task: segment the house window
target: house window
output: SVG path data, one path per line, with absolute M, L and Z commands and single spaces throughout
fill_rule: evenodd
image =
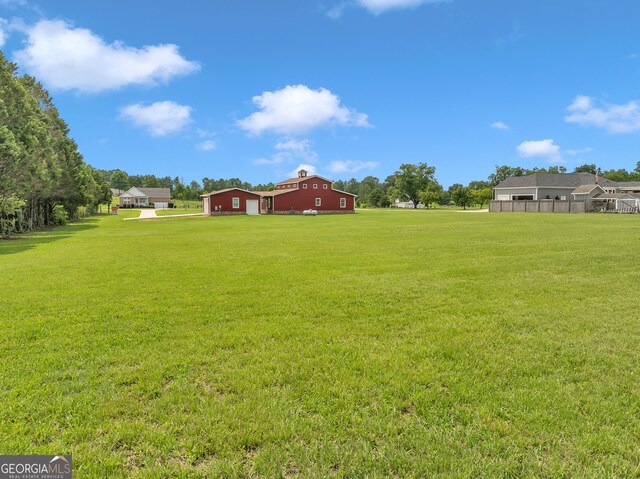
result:
M 346 208 L 346 198 L 340 198 L 340 208 Z
M 323 184 L 323 189 L 328 189 L 328 185 L 327 184 Z
M 232 206 L 234 209 L 238 209 L 240 206 L 240 201 L 239 197 L 233 197 L 232 202 Z
M 123 199 L 123 204 L 126 205 L 130 205 L 130 198 L 126 197 L 124 198 Z
M 302 188 L 303 186 L 303 189 L 307 189 L 307 184 L 305 184 L 307 183 L 303 184 Z
M 315 201 L 315 205 L 316 207 L 321 206 L 321 198 L 316 198 Z
M 566 200 L 566 196 L 561 196 L 561 200 Z
M 313 184 L 313 189 L 317 189 L 318 187 L 318 185 L 317 184 Z

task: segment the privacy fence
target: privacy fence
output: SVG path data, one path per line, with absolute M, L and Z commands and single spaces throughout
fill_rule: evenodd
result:
M 492 200 L 489 204 L 489 212 L 523 212 L 546 213 L 585 213 L 591 210 L 591 201 L 559 200 L 548 200 L 520 200 L 502 201 Z

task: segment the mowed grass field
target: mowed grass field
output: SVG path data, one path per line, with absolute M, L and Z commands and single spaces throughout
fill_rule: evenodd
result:
M 450 211 L 362 211 L 355 215 L 321 216 L 198 217 L 122 222 L 122 218 L 137 213 L 121 211 L 121 215 L 101 217 L 0 244 L 0 454 L 73 454 L 74 477 L 572 477 L 639 477 L 640 462 L 640 217 L 631 215 L 567 215 L 462 213 Z

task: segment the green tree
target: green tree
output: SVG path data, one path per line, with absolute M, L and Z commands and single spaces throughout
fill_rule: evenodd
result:
M 561 166 L 550 166 L 548 169 L 548 173 L 563 174 L 567 173 L 567 168 L 563 166 L 559 165 Z
M 471 195 L 476 204 L 479 204 L 480 208 L 482 208 L 484 204 L 489 202 L 492 198 L 492 188 L 485 188 L 484 189 L 470 190 Z
M 471 205 L 473 201 L 473 198 L 469 189 L 466 187 L 460 185 L 456 185 L 451 191 L 451 197 L 455 204 L 463 207 L 466 211 L 466 207 Z
M 404 199 L 413 202 L 415 209 L 420 201 L 420 194 L 436 183 L 434 176 L 436 171 L 435 167 L 428 166 L 426 163 L 420 163 L 416 165 L 412 164 L 402 164 L 399 170 L 394 173 L 394 186 Z
M 122 192 L 126 191 L 130 186 L 129 180 L 129 176 L 124 172 L 120 170 L 116 170 L 113 174 L 111 174 L 110 180 L 110 184 L 112 188 L 119 190 Z
M 80 153 L 77 144 L 70 138 L 68 126 L 60 116 L 49 94 L 35 78 L 27 75 L 18 78 L 16 65 L 9 62 L 0 52 L 0 205 L 0 235 L 4 235 L 19 232 L 60 222 L 60 206 L 64 207 L 64 215 L 74 219 L 80 206 L 93 207 L 98 199 L 103 181 L 96 179 Z
M 372 205 L 371 193 L 380 187 L 380 183 L 379 179 L 373 176 L 367 176 L 359 182 L 357 194 L 358 194 L 358 198 L 361 202 Z
M 574 169 L 574 173 L 590 173 L 595 175 L 598 172 L 597 168 L 595 164 L 584 164 L 579 166 Z
M 530 174 L 529 170 L 519 167 L 512 167 L 505 165 L 496 165 L 494 173 L 490 174 L 488 179 L 491 186 L 495 186 L 510 177 L 519 176 L 524 176 Z
M 433 204 L 437 203 L 440 197 L 440 194 L 432 189 L 428 189 L 419 193 L 420 201 L 427 209 Z
M 391 202 L 389 200 L 388 196 L 382 187 L 378 187 L 369 193 L 369 202 L 371 206 L 376 207 L 386 208 L 390 206 Z

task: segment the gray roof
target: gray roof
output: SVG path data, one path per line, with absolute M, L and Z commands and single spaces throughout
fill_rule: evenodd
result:
M 170 197 L 170 188 L 148 188 L 138 187 L 137 189 L 139 190 L 146 195 L 150 197 Z
M 596 200 L 613 199 L 636 198 L 640 198 L 640 195 L 636 194 L 626 193 L 605 193 L 597 195 L 592 199 Z
M 496 188 L 514 188 L 537 187 L 558 187 L 575 188 L 582 185 L 596 185 L 595 175 L 588 173 L 555 174 L 543 173 L 533 173 L 533 174 L 525 176 L 507 178 L 496 186 Z M 601 186 L 617 186 L 616 182 L 600 177 L 597 184 Z
M 632 181 L 634 182 L 618 182 L 618 185 L 622 188 L 640 188 L 640 182 Z
M 587 185 L 582 185 L 577 187 L 572 193 L 575 194 L 586 194 L 590 193 L 595 189 L 599 187 L 599 185 L 593 184 L 585 184 Z M 601 187 L 599 191 L 603 191 Z

